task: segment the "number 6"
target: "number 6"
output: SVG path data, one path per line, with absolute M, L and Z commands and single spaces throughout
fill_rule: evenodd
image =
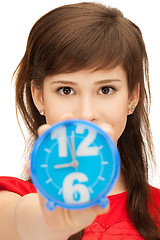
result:
M 65 202 L 68 203 L 72 204 L 79 203 L 84 203 L 89 201 L 90 199 L 90 194 L 87 187 L 83 184 L 81 184 L 81 182 L 88 182 L 88 178 L 85 174 L 78 172 L 74 173 L 72 173 L 66 176 L 63 183 L 63 197 Z M 75 182 L 76 180 L 80 183 L 74 184 L 74 180 Z

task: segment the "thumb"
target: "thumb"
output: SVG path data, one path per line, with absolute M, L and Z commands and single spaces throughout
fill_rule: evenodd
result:
M 42 125 L 38 128 L 37 132 L 39 136 L 49 128 L 51 126 L 48 124 L 44 124 Z

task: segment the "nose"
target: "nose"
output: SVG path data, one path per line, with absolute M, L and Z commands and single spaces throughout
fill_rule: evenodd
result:
M 90 121 L 95 122 L 97 121 L 99 117 L 99 113 L 98 108 L 95 102 L 91 97 L 87 97 L 87 98 L 80 99 L 78 105 L 76 112 L 77 112 L 77 118 Z

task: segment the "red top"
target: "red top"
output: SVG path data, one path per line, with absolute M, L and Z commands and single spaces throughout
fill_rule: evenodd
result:
M 30 193 L 35 193 L 37 192 L 33 184 L 32 184 L 28 182 L 17 178 L 11 177 L 1 177 L 0 175 L 0 190 L 7 190 L 18 194 L 22 196 L 23 196 Z
M 108 198 L 110 202 L 110 211 L 106 214 L 97 217 L 91 225 L 85 229 L 84 234 L 82 239 L 85 240 L 114 240 L 144 240 L 139 234 L 133 225 L 129 218 L 126 208 L 126 204 L 127 192 L 122 193 L 110 196 Z M 11 191 L 23 196 L 27 194 L 36 192 L 34 185 L 28 182 L 21 180 L 17 178 L 9 177 L 0 177 L 0 190 L 6 190 Z M 160 191 L 160 190 L 150 186 L 151 195 L 160 213 Z M 159 213 L 157 220 L 158 225 L 160 229 L 160 215 Z M 153 207 L 149 206 L 151 212 L 153 215 Z

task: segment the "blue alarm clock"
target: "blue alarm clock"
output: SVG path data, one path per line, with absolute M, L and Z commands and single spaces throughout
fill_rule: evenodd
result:
M 46 208 L 49 210 L 53 210 L 57 205 L 64 208 L 75 209 L 85 208 L 97 204 L 101 207 L 104 207 L 109 203 L 106 196 L 112 188 L 118 177 L 120 170 L 120 159 L 118 149 L 110 137 L 100 128 L 96 125 L 88 121 L 82 120 L 68 120 L 59 123 L 52 126 L 39 137 L 37 139 L 33 147 L 31 155 L 31 164 L 30 168 L 31 172 L 31 178 L 38 191 L 47 199 Z

